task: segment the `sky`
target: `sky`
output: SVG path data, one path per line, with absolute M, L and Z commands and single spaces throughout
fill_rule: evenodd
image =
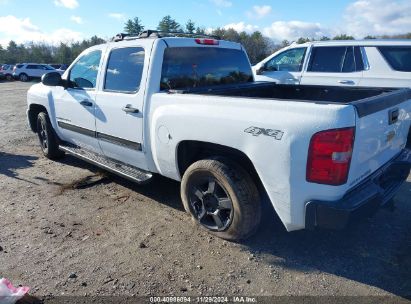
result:
M 31 41 L 53 43 L 77 41 L 96 35 L 103 38 L 109 38 L 123 31 L 125 20 L 138 16 L 147 29 L 155 29 L 160 19 L 169 14 L 183 26 L 190 18 L 199 26 L 209 30 L 219 27 L 224 28 L 233 28 L 239 31 L 253 32 L 257 30 L 276 41 L 288 40 L 292 41 L 302 37 L 320 38 L 322 36 L 333 36 L 344 33 L 359 38 L 370 35 L 398 34 L 411 32 L 411 0 L 299 0 L 287 1 L 273 0 L 257 1 L 223 0 L 155 0 L 149 1 L 133 0 L 0 0 L 0 44 L 6 46 L 11 39 L 21 44 Z

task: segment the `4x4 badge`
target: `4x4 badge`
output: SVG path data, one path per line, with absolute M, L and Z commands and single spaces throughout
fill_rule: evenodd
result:
M 277 140 L 281 140 L 283 136 L 284 132 L 280 131 L 281 130 L 266 129 L 252 126 L 244 130 L 244 132 L 251 134 L 254 136 L 264 135 L 268 136 L 273 137 Z

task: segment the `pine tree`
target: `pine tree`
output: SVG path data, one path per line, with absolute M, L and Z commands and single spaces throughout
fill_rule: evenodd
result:
M 186 32 L 192 34 L 195 32 L 195 23 L 190 19 L 189 19 L 186 24 L 185 26 L 186 28 Z
M 141 20 L 137 17 L 133 18 L 135 19 L 130 19 L 126 21 L 124 29 L 125 32 L 130 35 L 137 35 L 143 31 L 144 30 L 144 26 L 142 25 Z
M 177 32 L 181 31 L 181 28 L 179 23 L 178 23 L 173 19 L 172 19 L 170 15 L 168 15 L 164 17 L 163 18 L 159 23 L 158 27 L 156 28 L 160 31 L 165 32 Z

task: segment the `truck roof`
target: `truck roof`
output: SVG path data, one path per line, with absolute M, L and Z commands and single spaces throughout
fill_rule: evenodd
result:
M 181 32 L 166 32 L 150 30 L 147 30 L 135 36 L 121 33 L 116 35 L 108 44 L 113 47 L 119 45 L 129 45 L 134 41 L 161 40 L 165 42 L 168 47 L 196 47 L 196 46 L 231 48 L 235 49 L 244 50 L 241 44 L 235 42 L 224 40 L 217 36 L 208 35 L 204 34 L 193 34 Z

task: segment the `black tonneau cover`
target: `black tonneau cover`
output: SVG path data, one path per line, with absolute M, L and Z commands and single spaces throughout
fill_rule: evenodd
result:
M 312 102 L 324 104 L 349 104 L 354 106 L 358 113 L 359 117 L 363 117 L 390 107 L 392 107 L 405 101 L 411 99 L 411 89 L 357 87 L 326 86 L 308 85 L 288 85 L 278 84 L 271 82 L 251 82 L 247 83 L 234 85 L 222 85 L 211 87 L 192 88 L 185 90 L 170 90 L 169 93 L 192 94 L 238 97 L 288 100 L 306 102 Z

